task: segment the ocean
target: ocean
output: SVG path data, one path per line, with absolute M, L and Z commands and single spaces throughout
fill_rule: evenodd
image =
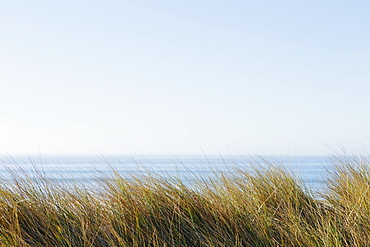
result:
M 214 178 L 221 173 L 230 176 L 237 170 L 243 170 L 252 173 L 254 172 L 253 167 L 258 167 L 263 169 L 273 165 L 281 167 L 298 179 L 302 181 L 306 189 L 318 192 L 322 191 L 329 174 L 334 170 L 334 163 L 338 158 L 326 156 L 255 156 L 229 155 L 184 155 L 180 156 L 170 155 L 164 156 L 154 155 L 144 156 L 136 155 L 132 156 L 118 155 L 55 155 L 41 156 L 6 156 L 0 157 L 0 176 L 3 181 L 12 181 L 12 176 L 27 176 L 28 178 L 35 179 L 41 175 L 56 182 L 71 182 L 94 186 L 100 180 L 114 177 L 114 172 L 125 178 L 129 179 L 133 176 L 140 178 L 146 176 L 176 177 L 185 182 L 183 183 L 190 185 L 194 179 L 205 178 Z

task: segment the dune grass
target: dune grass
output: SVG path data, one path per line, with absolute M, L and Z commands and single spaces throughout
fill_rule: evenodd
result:
M 18 174 L 13 174 L 13 181 L 6 181 L 0 184 L 0 246 L 147 246 L 370 246 L 370 164 L 360 160 L 348 159 L 339 162 L 326 184 L 326 189 L 320 197 L 314 197 L 301 182 L 282 169 L 276 166 L 255 169 L 253 173 L 236 169 L 232 176 L 217 174 L 217 179 L 200 179 L 189 186 L 184 185 L 180 179 L 149 176 L 143 178 L 133 177 L 127 180 L 117 174 L 111 179 L 103 180 L 98 188 L 89 188 L 71 184 L 66 185 L 43 178 L 41 172 L 37 180 Z

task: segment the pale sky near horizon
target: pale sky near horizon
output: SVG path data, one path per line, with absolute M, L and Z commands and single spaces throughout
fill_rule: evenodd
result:
M 328 154 L 340 146 L 355 150 L 370 148 L 370 96 L 370 1 L 193 1 L 71 1 L 32 1 L 2 1 L 0 7 L 0 153 L 83 154 L 105 153 L 110 154 L 185 154 L 216 153 L 281 154 Z

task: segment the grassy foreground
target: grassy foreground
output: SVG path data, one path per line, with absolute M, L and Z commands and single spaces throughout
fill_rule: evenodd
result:
M 114 179 L 104 180 L 98 190 L 57 184 L 40 176 L 35 182 L 14 173 L 14 181 L 0 184 L 0 246 L 166 246 L 370 246 L 370 166 L 367 162 L 351 160 L 347 161 L 342 160 L 326 185 L 327 190 L 319 199 L 310 195 L 301 184 L 286 172 L 276 167 L 256 169 L 253 175 L 244 171 L 236 171 L 233 177 L 219 175 L 217 180 L 201 180 L 190 188 L 175 178 L 156 178 L 152 177 L 125 179 L 117 175 Z

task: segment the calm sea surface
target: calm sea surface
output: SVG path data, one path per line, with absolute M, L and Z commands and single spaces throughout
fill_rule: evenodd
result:
M 333 170 L 333 158 L 322 156 L 271 157 L 229 156 L 187 156 L 16 156 L 0 157 L 0 175 L 4 181 L 12 178 L 11 172 L 16 172 L 20 176 L 27 174 L 28 177 L 38 177 L 37 173 L 42 173 L 44 177 L 64 182 L 72 180 L 79 183 L 86 183 L 93 184 L 100 179 L 112 177 L 113 171 L 118 172 L 122 177 L 129 178 L 133 175 L 140 176 L 147 175 L 169 177 L 178 177 L 190 185 L 193 177 L 214 177 L 219 172 L 231 175 L 238 169 L 253 172 L 252 167 L 258 165 L 265 167 L 274 164 L 283 167 L 295 177 L 302 180 L 307 188 L 320 191 L 322 189 L 329 172 Z

